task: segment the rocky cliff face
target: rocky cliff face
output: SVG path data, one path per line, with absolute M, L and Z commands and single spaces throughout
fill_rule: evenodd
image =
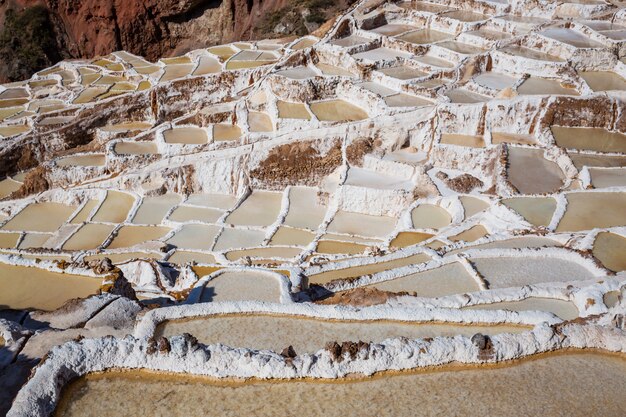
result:
M 125 50 L 155 60 L 161 57 L 181 54 L 193 49 L 236 40 L 243 40 L 258 37 L 287 36 L 293 34 L 303 35 L 317 28 L 322 21 L 333 16 L 347 1 L 341 1 L 330 5 L 321 0 L 308 0 L 302 3 L 291 0 L 78 0 L 0 0 L 0 63 L 0 83 L 27 78 L 30 74 L 61 59 L 90 57 L 107 54 L 117 50 Z M 53 47 L 45 49 L 39 47 L 42 38 L 52 42 Z M 24 50 L 31 51 L 27 57 L 15 56 Z M 36 14 L 41 21 L 33 24 L 32 14 Z

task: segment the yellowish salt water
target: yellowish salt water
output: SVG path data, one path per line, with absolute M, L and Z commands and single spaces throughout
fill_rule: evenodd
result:
M 2 226 L 2 230 L 17 230 L 43 232 L 53 232 L 66 222 L 77 207 L 58 203 L 47 202 L 41 203 L 32 203 L 27 206 L 14 217 Z
M 31 267 L 16 266 L 0 263 L 0 305 L 4 308 L 54 310 L 72 298 L 85 297 L 96 293 L 101 286 L 101 279 L 92 277 L 57 273 L 43 269 Z
M 626 226 L 626 220 L 626 193 L 607 193 L 598 192 L 594 193 L 570 193 L 566 196 L 568 203 L 567 209 L 563 217 L 557 227 L 557 232 L 589 230 L 595 228 L 601 228 L 619 226 Z

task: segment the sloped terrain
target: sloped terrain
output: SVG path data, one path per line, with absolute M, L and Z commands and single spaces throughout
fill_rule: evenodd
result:
M 623 415 L 625 331 L 626 181 L 625 63 L 626 11 L 614 3 L 580 1 L 568 3 L 456 1 L 358 2 L 338 18 L 324 36 L 225 44 L 155 61 L 123 51 L 90 60 L 64 61 L 23 81 L 0 86 L 0 280 L 1 390 L 8 415 L 106 415 L 133 414 L 153 403 L 160 414 L 239 413 L 262 403 L 267 416 L 302 406 L 310 415 L 343 414 L 355 398 L 368 400 L 364 414 L 410 414 L 418 397 L 443 399 L 423 403 L 424 414 L 589 415 L 601 407 L 605 415 Z M 263 379 L 287 379 L 275 385 L 282 394 L 264 394 Z M 519 389 L 493 396 L 499 380 L 511 381 Z M 309 378 L 337 379 L 350 384 L 314 386 Z M 391 375 L 389 371 L 439 370 L 431 374 Z M 455 400 L 450 385 L 477 402 Z

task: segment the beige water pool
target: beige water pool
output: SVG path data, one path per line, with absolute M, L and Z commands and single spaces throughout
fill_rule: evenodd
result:
M 92 277 L 57 273 L 43 269 L 31 267 L 17 266 L 0 263 L 0 308 L 53 310 L 59 307 L 72 298 L 85 297 L 96 293 L 101 285 L 101 279 Z
M 525 197 L 515 198 L 503 199 L 501 203 L 512 209 L 522 216 L 530 223 L 537 226 L 547 226 L 550 224 L 553 214 L 556 209 L 556 202 L 553 198 L 547 197 Z
M 413 210 L 411 214 L 413 226 L 418 229 L 422 228 L 429 229 L 438 229 L 447 226 L 451 223 L 451 216 L 446 210 L 438 206 L 430 204 L 420 204 Z
M 498 310 L 521 311 L 544 311 L 552 313 L 564 320 L 573 320 L 579 316 L 579 312 L 575 305 L 570 301 L 556 299 L 536 297 L 530 297 L 520 301 L 504 302 L 500 302 L 489 304 L 484 304 L 467 307 L 463 309 L 474 310 Z
M 584 150 L 590 150 L 600 152 L 615 152 L 626 153 L 626 135 L 622 134 L 618 132 L 614 132 L 599 128 L 568 127 L 560 126 L 552 126 L 551 130 L 556 140 L 556 144 L 565 148 Z
M 394 260 L 386 261 L 359 266 L 333 270 L 311 275 L 308 278 L 310 283 L 320 284 L 327 283 L 333 280 L 352 278 L 375 273 L 414 264 L 419 264 L 430 260 L 429 256 L 425 254 L 418 254 Z
M 163 131 L 163 136 L 166 143 L 181 144 L 204 144 L 208 142 L 208 137 L 206 132 L 204 129 L 195 127 L 178 127 L 171 129 Z
M 568 203 L 567 209 L 556 230 L 559 232 L 566 231 L 574 231 L 589 230 L 595 228 L 600 228 L 626 225 L 626 209 L 626 193 L 606 193 L 599 192 L 595 193 L 571 193 L 566 196 Z
M 585 417 L 596 415 L 599 409 L 605 417 L 619 417 L 626 414 L 626 407 L 621 399 L 626 395 L 626 361 L 623 357 L 598 354 L 571 353 L 564 355 L 553 355 L 481 368 L 445 367 L 429 372 L 386 374 L 371 378 L 354 378 L 335 381 L 248 381 L 219 381 L 179 375 L 169 376 L 139 371 L 125 372 L 111 372 L 83 377 L 66 389 L 56 417 L 91 416 L 105 417 L 121 415 L 142 416 L 147 408 L 156 416 L 216 415 L 221 416 L 247 415 L 274 416 L 278 413 L 285 416 L 347 416 L 358 410 L 361 416 L 412 416 L 418 409 L 421 415 L 472 415 L 527 416 L 531 415 Z M 113 397 L 116 401 L 102 401 Z
M 295 103 L 278 100 L 277 102 L 278 114 L 279 118 L 290 119 L 311 120 L 311 115 L 308 110 L 304 103 Z
M 488 283 L 490 288 L 497 288 L 520 287 L 526 285 L 553 282 L 565 282 L 585 280 L 590 280 L 595 277 L 589 270 L 574 262 L 557 258 L 505 257 L 483 258 L 470 259 L 475 267 Z
M 13 230 L 17 231 L 22 230 L 26 231 L 49 232 L 53 232 L 66 222 L 77 207 L 58 203 L 47 202 L 41 203 L 32 203 L 27 206 L 14 217 L 2 226 L 2 230 Z
M 281 193 L 262 191 L 255 191 L 247 197 L 245 201 L 226 218 L 225 222 L 236 225 L 268 226 L 274 222 L 279 213 L 281 205 L 282 197 Z
M 418 324 L 406 322 L 381 320 L 371 321 L 344 321 L 317 319 L 310 319 L 305 317 L 255 314 L 244 314 L 171 321 L 161 324 L 156 331 L 156 335 L 169 337 L 186 333 L 194 335 L 201 343 L 208 344 L 222 343 L 232 347 L 245 347 L 255 349 L 266 349 L 278 352 L 291 344 L 297 353 L 313 353 L 323 348 L 327 342 L 360 341 L 379 343 L 388 338 L 403 337 L 414 339 L 430 337 L 463 335 L 469 337 L 479 332 L 484 334 L 511 333 L 520 333 L 530 329 L 524 326 L 490 325 L 462 325 L 431 323 Z
M 598 234 L 594 243 L 592 253 L 607 268 L 615 272 L 626 270 L 626 238 L 616 234 L 608 232 L 602 232 Z
M 563 184 L 564 174 L 557 164 L 544 158 L 544 151 L 541 149 L 534 149 L 515 147 L 508 147 L 508 167 L 507 172 L 509 181 L 523 194 L 528 194 L 549 193 L 557 191 Z
M 395 292 L 409 292 L 421 297 L 439 297 L 456 294 L 475 292 L 479 290 L 478 283 L 459 262 L 454 262 L 438 268 L 413 274 L 372 285 L 379 290 Z
M 272 276 L 254 271 L 227 271 L 209 281 L 202 290 L 199 302 L 237 301 L 246 300 L 253 300 L 271 302 L 280 302 L 280 287 L 278 279 Z
M 92 219 L 98 222 L 103 222 L 120 223 L 126 220 L 127 216 L 135 201 L 135 198 L 131 195 L 126 193 L 115 191 L 108 191 L 104 201 Z
M 87 250 L 94 249 L 100 246 L 111 233 L 115 226 L 110 224 L 83 224 L 77 232 L 73 234 L 63 246 L 63 250 Z
M 369 116 L 362 108 L 343 100 L 329 100 L 327 101 L 315 102 L 310 104 L 310 109 L 317 118 L 321 121 L 343 122 L 352 121 L 356 121 L 365 119 Z

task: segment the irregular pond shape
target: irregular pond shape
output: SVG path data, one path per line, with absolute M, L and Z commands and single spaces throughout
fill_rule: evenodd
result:
M 79 224 L 88 221 L 93 213 L 93 212 L 100 204 L 99 200 L 92 199 L 87 201 L 78 213 L 71 219 L 70 224 Z
M 476 281 L 467 271 L 464 266 L 457 262 L 454 262 L 437 268 L 374 284 L 372 286 L 383 291 L 416 293 L 418 297 L 429 297 L 431 298 L 463 293 L 469 293 L 479 291 L 479 287 Z
M 129 142 L 123 141 L 115 144 L 114 149 L 117 154 L 122 155 L 155 155 L 159 153 L 158 148 L 156 144 L 152 142 Z
M 251 132 L 271 132 L 274 130 L 272 121 L 270 117 L 267 113 L 250 111 L 248 114 L 248 124 Z
M 368 247 L 368 246 L 351 242 L 344 242 L 329 240 L 320 240 L 317 245 L 316 252 L 322 254 L 359 254 L 364 252 Z
M 206 132 L 204 129 L 195 127 L 177 127 L 163 131 L 163 136 L 166 143 L 183 144 L 206 144 L 208 141 L 208 137 Z
M 221 229 L 220 227 L 211 225 L 186 224 L 172 236 L 166 242 L 175 246 L 186 249 L 211 250 L 215 238 Z
M 215 263 L 215 257 L 211 254 L 199 252 L 186 251 L 180 250 L 176 250 L 173 255 L 169 257 L 167 261 L 171 263 L 178 264 L 182 265 L 194 261 L 198 263 L 206 263 L 208 264 Z
M 278 100 L 277 99 L 278 118 L 289 119 L 311 120 L 311 115 L 308 110 L 304 103 L 294 103 Z
M 418 229 L 422 228 L 427 229 L 439 229 L 449 225 L 451 222 L 451 216 L 446 210 L 438 206 L 431 204 L 421 204 L 412 210 L 411 216 L 413 227 Z
M 620 300 L 621 292 L 619 291 L 609 291 L 603 295 L 603 301 L 608 308 L 612 308 L 616 306 L 619 302 Z
M 390 247 L 403 248 L 409 246 L 415 245 L 434 236 L 434 235 L 428 233 L 412 232 L 401 232 L 389 243 Z
M 18 190 L 22 185 L 22 183 L 14 180 L 10 178 L 5 178 L 4 180 L 0 181 L 0 198 L 3 198 Z
M 556 258 L 542 258 L 525 256 L 524 257 L 471 258 L 472 262 L 480 274 L 488 281 L 490 289 L 498 288 L 521 287 L 525 285 L 554 282 L 563 282 L 589 280 L 594 278 L 593 274 L 586 268 L 574 262 Z
M 465 219 L 469 218 L 478 213 L 489 208 L 489 203 L 481 199 L 475 197 L 467 196 L 460 196 L 459 198 L 461 202 L 464 209 Z
M 6 249 L 15 248 L 19 239 L 21 235 L 20 233 L 0 233 L 0 248 Z
M 626 225 L 626 197 L 626 193 L 609 193 L 596 192 L 592 193 L 570 193 L 566 195 L 568 203 L 566 212 L 558 224 L 556 231 L 559 232 L 565 231 L 569 232 L 574 231 L 589 230 L 595 228 L 603 228 Z
M 488 232 L 485 227 L 479 224 L 480 225 L 476 225 L 453 236 L 450 236 L 449 239 L 455 242 L 459 241 L 472 242 L 486 236 Z
M 523 82 L 517 89 L 518 93 L 522 95 L 579 95 L 578 91 L 573 88 L 565 87 L 559 80 L 555 80 L 537 77 L 530 77 Z
M 167 212 L 173 207 L 179 203 L 183 199 L 178 194 L 170 193 L 157 196 L 143 198 L 139 207 L 132 219 L 132 223 L 139 224 L 160 224 L 163 220 Z
M 255 258 L 293 258 L 300 254 L 301 249 L 297 248 L 281 247 L 262 247 L 264 248 L 259 248 L 239 250 L 229 252 L 225 255 L 227 259 L 233 261 L 246 257 Z
M 244 300 L 253 300 L 271 302 L 280 302 L 280 286 L 279 282 L 275 277 L 256 272 L 246 271 L 227 271 L 212 279 L 206 284 L 202 290 L 199 302 L 237 301 Z
M 233 207 L 236 203 L 238 199 L 234 196 L 225 194 L 213 194 L 206 193 L 202 194 L 193 194 L 189 196 L 185 202 L 185 204 L 212 208 L 216 208 L 226 210 Z
M 508 147 L 508 167 L 507 172 L 509 181 L 517 188 L 520 193 L 525 194 L 551 193 L 556 191 L 563 185 L 564 175 L 559 166 L 555 163 L 544 158 L 544 153 L 543 149 L 534 149 L 515 147 Z
M 226 219 L 225 222 L 233 225 L 266 226 L 271 225 L 276 219 L 280 211 L 282 200 L 282 193 L 263 191 L 253 191 L 240 206 L 235 209 Z
M 626 166 L 626 156 L 610 156 L 580 153 L 568 152 L 568 154 L 577 169 L 580 170 L 585 166 L 594 167 L 622 167 Z
M 31 203 L 22 210 L 14 217 L 2 226 L 2 230 L 19 231 L 54 232 L 66 222 L 77 207 L 53 202 L 44 202 L 42 203 Z
M 213 126 L 213 141 L 232 141 L 238 139 L 242 134 L 241 129 L 236 125 L 224 123 L 218 123 Z
M 114 225 L 106 224 L 84 224 L 80 229 L 69 238 L 63 245 L 63 249 L 72 251 L 77 250 L 88 250 L 97 248 L 104 242 L 111 233 L 115 227 Z
M 310 283 L 319 284 L 324 284 L 337 279 L 346 279 L 353 278 L 365 275 L 373 274 L 384 271 L 409 265 L 424 263 L 431 259 L 427 254 L 417 254 L 406 257 L 388 261 L 383 261 L 360 266 L 356 266 L 328 271 L 312 275 L 308 277 Z
M 591 178 L 591 184 L 596 188 L 621 187 L 626 187 L 626 169 L 622 168 L 606 168 L 598 169 L 590 168 L 589 171 Z
M 407 33 L 399 37 L 398 39 L 408 42 L 420 45 L 428 44 L 441 41 L 453 39 L 454 35 L 448 33 L 435 30 L 431 29 L 422 29 L 408 33 Z
M 594 91 L 626 90 L 626 80 L 615 72 L 607 71 L 584 71 L 580 73 L 580 75 Z
M 202 207 L 184 206 L 179 206 L 172 212 L 168 218 L 170 221 L 183 222 L 197 221 L 207 223 L 215 223 L 223 215 L 223 211 L 216 209 Z
M 600 128 L 567 127 L 561 126 L 552 126 L 551 130 L 555 138 L 557 145 L 566 148 L 571 149 L 590 150 L 600 152 L 613 152 L 626 153 L 626 135 L 617 132 L 613 132 Z
M 316 102 L 310 104 L 310 109 L 313 113 L 320 121 L 343 122 L 362 120 L 368 118 L 368 114 L 361 108 L 344 100 L 330 100 L 326 101 Z
M 70 299 L 86 297 L 96 293 L 100 288 L 102 279 L 92 277 L 58 273 L 39 268 L 9 265 L 0 263 L 0 307 L 15 309 L 30 309 L 53 310 L 58 308 Z
M 121 223 L 125 221 L 128 216 L 128 214 L 135 202 L 134 196 L 123 192 L 113 191 L 109 190 L 103 203 L 93 217 L 93 221 L 98 222 L 102 222 Z
M 260 246 L 263 242 L 265 238 L 265 232 L 257 230 L 236 229 L 230 228 L 226 228 L 221 233 L 213 249 L 215 251 L 220 251 L 230 249 Z
M 442 134 L 441 139 L 441 144 L 446 144 L 462 146 L 470 147 L 481 148 L 485 146 L 485 142 L 482 136 L 478 136 L 457 134 Z
M 575 305 L 571 301 L 567 301 L 556 299 L 536 297 L 532 297 L 517 301 L 499 302 L 488 304 L 483 304 L 466 307 L 462 309 L 475 310 L 499 310 L 522 311 L 543 311 L 552 313 L 564 320 L 572 320 L 579 317 L 579 312 Z
M 446 255 L 450 255 L 475 249 L 494 249 L 517 248 L 532 248 L 551 247 L 560 246 L 559 242 L 545 237 L 528 235 L 530 236 L 527 236 L 518 237 L 485 243 L 464 247 L 447 252 Z
M 524 326 L 488 325 L 462 325 L 431 323 L 424 324 L 396 321 L 348 321 L 312 319 L 306 317 L 254 314 L 245 314 L 170 321 L 162 324 L 157 328 L 156 335 L 168 337 L 188 333 L 194 335 L 200 343 L 209 344 L 221 343 L 233 347 L 271 350 L 278 353 L 291 344 L 297 353 L 314 353 L 323 348 L 327 342 L 360 341 L 379 343 L 389 338 L 404 337 L 411 339 L 442 336 L 452 337 L 458 335 L 469 337 L 479 332 L 491 335 L 499 333 L 519 333 L 529 330 Z
M 159 253 L 139 252 L 134 251 L 130 252 L 114 253 L 105 252 L 99 253 L 95 255 L 85 256 L 84 259 L 87 262 L 92 260 L 99 259 L 108 258 L 115 264 L 123 263 L 131 260 L 138 259 L 161 259 L 164 255 L 163 253 Z
M 383 216 L 377 216 L 348 212 L 339 210 L 336 214 L 334 218 L 327 228 L 328 232 L 351 234 L 359 235 L 369 237 L 384 237 L 393 231 L 396 222 L 395 218 Z M 369 225 L 366 229 L 362 228 L 365 224 Z
M 159 226 L 141 226 L 127 225 L 122 227 L 118 230 L 117 235 L 107 247 L 107 249 L 115 249 L 129 247 L 152 240 L 158 240 L 165 236 L 171 229 L 167 227 Z
M 314 416 L 338 416 L 351 415 L 357 409 L 362 416 L 414 415 L 416 409 L 425 415 L 493 415 L 514 417 L 567 415 L 573 417 L 585 417 L 596 414 L 599 409 L 604 416 L 624 416 L 626 408 L 620 399 L 626 394 L 626 362 L 622 356 L 577 353 L 573 354 L 547 356 L 477 369 L 449 366 L 437 371 L 382 375 L 372 378 L 354 378 L 337 381 L 220 381 L 179 375 L 171 376 L 138 371 L 127 372 L 117 371 L 83 377 L 68 387 L 56 414 L 58 417 L 89 416 L 105 417 L 123 415 L 140 416 L 148 409 L 154 414 L 171 416 L 210 415 L 226 416 L 237 415 L 274 416 L 278 413 L 283 415 Z M 111 397 L 116 401 L 101 401 Z M 294 411 L 295 400 L 298 406 Z
M 548 226 L 550 223 L 556 208 L 556 202 L 553 198 L 547 197 L 513 197 L 515 198 L 504 199 L 500 202 L 506 206 L 514 210 L 530 223 L 536 226 Z
M 616 234 L 608 232 L 602 232 L 598 234 L 594 243 L 592 253 L 605 267 L 615 272 L 623 271 L 626 270 L 626 238 Z
M 292 245 L 305 246 L 312 242 L 315 237 L 315 234 L 306 230 L 299 229 L 288 227 L 283 227 L 278 228 L 276 232 L 272 237 L 270 244 L 273 245 Z

